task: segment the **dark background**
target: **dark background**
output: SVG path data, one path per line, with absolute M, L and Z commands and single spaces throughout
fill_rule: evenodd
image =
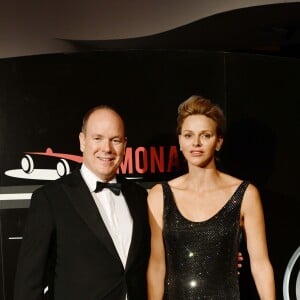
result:
M 221 165 L 225 172 L 253 182 L 260 189 L 265 212 L 270 255 L 275 271 L 278 299 L 282 299 L 282 282 L 286 266 L 291 256 L 299 245 L 299 225 L 298 216 L 300 205 L 298 194 L 299 164 L 298 148 L 299 134 L 299 119 L 297 107 L 299 95 L 300 62 L 298 58 L 269 56 L 260 54 L 243 54 L 226 52 L 190 50 L 127 50 L 111 51 L 107 50 L 87 53 L 44 55 L 4 59 L 0 60 L 0 182 L 2 189 L 23 190 L 46 182 L 12 178 L 3 174 L 7 170 L 20 168 L 20 158 L 25 151 L 44 151 L 48 146 L 57 152 L 80 155 L 78 137 L 83 113 L 92 106 L 105 103 L 113 106 L 121 112 L 127 125 L 128 145 L 134 147 L 143 146 L 178 145 L 175 133 L 177 108 L 178 104 L 193 94 L 201 94 L 220 104 L 228 117 L 228 132 L 221 154 Z M 12 287 L 19 244 L 19 240 L 7 240 L 11 234 L 21 235 L 27 208 L 1 209 L 1 244 L 2 284 L 0 288 L 0 299 L 12 300 Z M 240 275 L 242 299 L 258 299 L 250 277 L 247 254 L 244 249 L 245 263 Z M 178 172 L 168 173 L 146 174 L 142 184 L 149 186 L 154 182 L 174 177 Z

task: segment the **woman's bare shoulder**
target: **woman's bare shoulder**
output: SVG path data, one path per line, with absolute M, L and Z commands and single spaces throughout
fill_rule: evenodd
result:
M 182 175 L 182 176 L 177 177 L 169 181 L 168 180 L 168 184 L 169 184 L 171 188 L 180 188 L 183 182 L 186 175 Z
M 220 176 L 222 184 L 221 184 L 222 186 L 230 188 L 235 189 L 239 186 L 241 185 L 244 180 L 233 176 L 225 173 L 220 173 Z
M 229 184 L 239 184 L 243 181 L 241 179 L 233 176 L 229 174 L 220 172 L 219 174 L 220 174 L 219 176 L 221 177 L 223 181 L 228 183 Z
M 149 190 L 147 200 L 148 198 L 148 203 L 150 206 L 155 204 L 156 203 L 161 201 L 163 194 L 162 184 L 161 183 L 157 183 Z
M 163 196 L 163 190 L 162 183 L 157 183 L 149 190 L 148 195 L 148 202 L 151 206 L 152 203 L 152 205 L 158 202 L 161 202 L 161 200 Z M 170 180 L 167 182 L 170 187 L 172 190 L 180 187 L 183 180 L 184 175 L 183 175 Z
M 160 183 L 155 184 L 150 190 L 149 189 L 148 195 L 154 195 L 158 193 L 161 193 L 162 191 L 162 184 Z
M 156 221 L 156 223 L 161 224 L 162 215 L 163 209 L 163 192 L 162 185 L 160 182 L 159 184 L 155 184 L 150 190 L 148 194 L 147 201 L 150 214 Z
M 258 189 L 253 183 L 249 182 L 249 183 L 245 192 L 244 199 L 245 199 L 244 202 L 250 201 L 251 199 L 251 202 L 256 201 L 254 202 L 260 201 L 260 193 Z

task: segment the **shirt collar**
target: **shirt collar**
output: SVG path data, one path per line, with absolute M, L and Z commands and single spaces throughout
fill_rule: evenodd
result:
M 104 181 L 100 179 L 83 163 L 82 162 L 81 169 L 81 174 L 89 189 L 91 193 L 92 192 L 96 189 L 97 180 L 98 181 Z M 108 182 L 112 183 L 116 183 L 117 181 L 115 176 L 113 179 Z

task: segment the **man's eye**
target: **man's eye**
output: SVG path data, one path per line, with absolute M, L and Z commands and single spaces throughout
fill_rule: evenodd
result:
M 191 136 L 191 134 L 185 134 L 184 137 L 186 138 L 190 138 Z

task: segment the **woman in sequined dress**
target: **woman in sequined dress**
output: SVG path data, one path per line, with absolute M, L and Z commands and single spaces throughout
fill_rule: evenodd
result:
M 199 96 L 192 96 L 178 107 L 177 130 L 180 148 L 188 166 L 188 172 L 170 181 L 155 185 L 150 191 L 148 196 L 149 214 L 151 229 L 151 252 L 147 274 L 148 282 L 148 300 L 194 300 L 198 299 L 219 300 L 240 300 L 237 266 L 237 255 L 239 247 L 240 231 L 244 232 L 246 239 L 252 273 L 260 299 L 269 300 L 275 300 L 275 293 L 273 269 L 269 259 L 267 247 L 263 211 L 259 193 L 256 187 L 250 183 L 231 176 L 218 170 L 215 161 L 215 152 L 220 150 L 223 142 L 225 127 L 225 117 L 220 107 L 214 104 L 209 100 Z

